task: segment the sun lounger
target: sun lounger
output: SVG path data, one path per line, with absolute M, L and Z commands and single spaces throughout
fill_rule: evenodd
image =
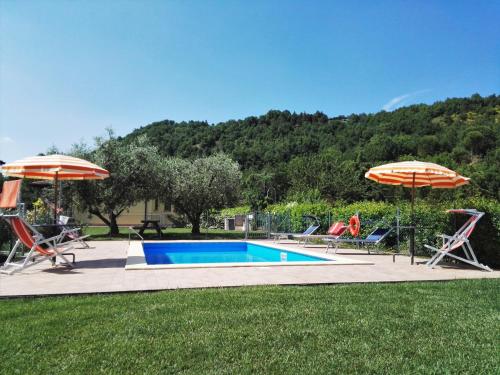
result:
M 72 249 L 71 242 L 63 242 L 64 237 L 71 231 L 63 230 L 59 235 L 48 238 L 46 238 L 17 214 L 8 214 L 2 213 L 0 217 L 6 221 L 10 226 L 13 233 L 17 238 L 16 242 L 3 265 L 0 269 L 0 273 L 5 273 L 10 274 L 14 272 L 19 271 L 48 259 L 52 261 L 58 256 L 64 263 L 70 266 L 72 265 L 63 254 L 70 255 L 66 252 Z M 5 210 L 11 210 L 16 209 L 19 197 L 20 185 L 20 180 L 4 181 L 2 192 L 0 199 L 0 209 Z M 13 261 L 16 253 L 23 245 L 28 249 L 28 253 L 21 261 Z
M 310 235 L 314 233 L 319 227 L 319 225 L 312 224 L 302 233 L 284 233 L 280 232 L 276 233 L 272 233 L 270 234 L 274 241 L 279 243 L 280 239 L 284 239 L 293 238 L 294 236 L 301 235 Z
M 469 239 L 478 221 L 484 216 L 484 212 L 480 212 L 474 209 L 455 209 L 453 210 L 448 210 L 449 213 L 465 214 L 470 215 L 470 218 L 465 222 L 463 226 L 459 228 L 455 234 L 451 236 L 445 235 L 440 235 L 443 240 L 443 244 L 441 248 L 437 248 L 429 245 L 423 245 L 427 248 L 437 253 L 425 264 L 431 268 L 433 268 L 446 256 L 461 261 L 487 271 L 493 271 L 487 266 L 478 261 L 471 245 Z M 453 253 L 460 248 L 464 251 L 465 257 L 461 257 Z
M 338 245 L 341 243 L 353 243 L 360 246 L 366 246 L 369 255 L 370 253 L 370 246 L 377 246 L 392 232 L 393 228 L 377 228 L 370 233 L 365 239 L 350 238 L 328 239 L 324 239 L 325 242 L 327 242 L 327 246 L 326 253 L 332 245 L 334 249 L 334 253 L 336 253 L 338 249 Z
M 82 228 L 72 226 L 70 225 L 69 224 L 71 218 L 67 216 L 60 215 L 58 220 L 58 224 L 62 226 L 63 228 L 67 230 L 67 232 L 66 236 L 72 241 L 78 243 L 84 248 L 88 248 L 90 247 L 86 241 L 84 240 L 87 238 L 91 236 L 89 235 L 83 235 L 83 237 L 80 233 Z
M 18 238 L 7 259 L 2 267 L 0 267 L 0 273 L 5 273 L 10 274 L 22 270 L 46 260 L 52 260 L 57 257 L 61 258 L 65 265 L 72 267 L 71 263 L 64 255 L 73 248 L 68 242 L 64 243 L 62 239 L 65 235 L 64 230 L 61 234 L 49 238 L 45 238 L 31 226 L 18 216 L 12 216 L 2 215 L 2 218 L 7 221 L 10 225 L 14 234 Z M 16 262 L 12 261 L 16 253 L 23 244 L 28 250 L 28 254 L 21 260 Z
M 335 240 L 340 238 L 347 230 L 350 226 L 346 226 L 343 221 L 339 221 L 332 224 L 325 235 L 307 234 L 300 234 L 291 236 L 295 239 L 298 239 L 299 245 L 303 241 L 304 248 L 310 240 L 315 239 L 331 239 Z

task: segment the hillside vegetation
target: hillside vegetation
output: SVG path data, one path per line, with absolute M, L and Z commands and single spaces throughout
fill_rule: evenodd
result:
M 192 158 L 220 152 L 226 153 L 239 162 L 244 173 L 245 199 L 255 208 L 286 199 L 303 200 L 354 201 L 364 199 L 395 199 L 408 192 L 403 189 L 381 186 L 364 178 L 365 171 L 373 166 L 391 161 L 415 159 L 440 163 L 473 179 L 471 186 L 453 191 L 435 191 L 420 189 L 419 194 L 430 199 L 453 198 L 473 195 L 500 199 L 500 177 L 498 173 L 500 164 L 500 96 L 494 95 L 487 97 L 474 95 L 469 98 L 456 98 L 428 105 L 413 105 L 390 112 L 381 111 L 375 114 L 355 114 L 330 118 L 319 112 L 311 114 L 272 110 L 265 115 L 211 125 L 206 122 L 188 122 L 160 121 L 138 129 L 124 138 L 129 140 L 145 133 L 164 155 Z

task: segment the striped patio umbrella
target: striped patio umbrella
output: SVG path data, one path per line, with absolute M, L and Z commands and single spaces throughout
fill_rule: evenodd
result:
M 432 163 L 416 161 L 405 161 L 403 162 L 391 163 L 371 168 L 365 175 L 366 178 L 373 180 L 379 183 L 391 185 L 401 185 L 412 189 L 411 196 L 411 220 L 410 245 L 411 264 L 414 264 L 415 236 L 414 211 L 415 189 L 419 187 L 429 186 L 433 188 L 455 188 L 469 183 L 470 179 L 462 176 L 455 172 L 445 167 Z
M 58 182 L 61 180 L 101 180 L 110 176 L 108 171 L 96 165 L 85 160 L 69 156 L 57 155 L 38 156 L 30 157 L 2 165 L 1 167 L 2 175 L 25 178 L 49 180 L 53 180 L 55 189 L 54 210 L 54 221 L 56 224 L 57 216 L 57 206 Z

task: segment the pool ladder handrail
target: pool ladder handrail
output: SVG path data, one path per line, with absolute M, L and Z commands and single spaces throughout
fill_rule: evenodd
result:
M 129 230 L 128 235 L 128 239 L 129 245 L 131 240 L 131 235 L 132 233 L 137 235 L 141 240 L 141 244 L 142 243 L 144 242 L 144 238 L 131 226 L 128 227 Z

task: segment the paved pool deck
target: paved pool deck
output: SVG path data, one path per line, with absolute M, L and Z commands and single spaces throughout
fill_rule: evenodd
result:
M 367 255 L 366 251 L 347 249 L 339 249 L 337 256 L 370 264 L 348 264 L 301 266 L 241 267 L 174 269 L 124 270 L 127 258 L 128 241 L 90 241 L 91 249 L 75 249 L 77 262 L 73 270 L 62 266 L 51 267 L 50 262 L 44 262 L 13 275 L 0 274 L 0 297 L 29 296 L 140 291 L 146 291 L 187 288 L 224 287 L 259 285 L 295 285 L 380 282 L 425 281 L 485 278 L 500 278 L 500 271 L 487 272 L 471 268 L 452 265 L 445 265 L 432 269 L 422 264 L 412 266 L 408 257 L 398 256 L 394 264 L 390 255 Z M 308 251 L 324 254 L 325 246 L 307 246 Z M 291 250 L 303 248 L 290 241 L 284 241 L 281 245 Z M 257 241 L 263 244 L 272 244 L 272 241 Z M 425 260 L 416 258 L 417 263 Z

